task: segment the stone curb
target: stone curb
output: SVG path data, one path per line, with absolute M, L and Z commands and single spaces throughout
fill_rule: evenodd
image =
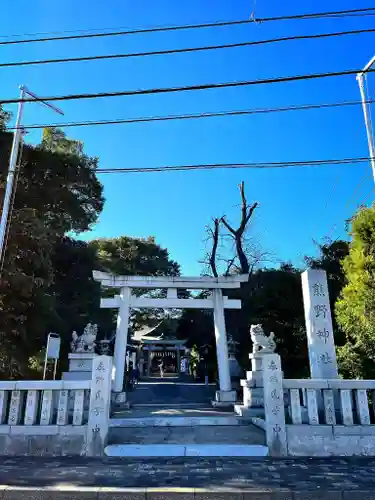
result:
M 267 490 L 261 489 L 211 488 L 137 488 L 81 487 L 72 485 L 61 487 L 16 487 L 0 486 L 0 500 L 115 500 L 166 500 L 170 499 L 183 500 L 298 500 L 368 500 L 375 499 L 375 490 L 369 490 L 328 490 L 324 491 L 320 489 L 295 491 L 288 489 Z

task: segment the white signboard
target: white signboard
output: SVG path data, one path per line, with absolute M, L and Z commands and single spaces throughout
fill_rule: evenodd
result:
M 55 359 L 55 360 L 59 359 L 61 340 L 59 335 L 54 333 L 49 333 L 47 342 L 47 346 L 46 355 L 47 359 Z

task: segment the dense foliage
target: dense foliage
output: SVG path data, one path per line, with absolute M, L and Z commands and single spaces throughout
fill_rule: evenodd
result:
M 28 359 L 40 351 L 45 342 L 48 325 L 57 324 L 58 315 L 54 285 L 57 273 L 52 260 L 56 249 L 67 232 L 72 231 L 76 232 L 88 230 L 95 223 L 104 203 L 101 185 L 96 176 L 97 159 L 90 158 L 82 154 L 68 152 L 63 148 L 53 149 L 54 136 L 50 136 L 50 147 L 24 145 L 19 156 L 19 167 L 16 173 L 17 182 L 13 197 L 6 241 L 6 251 L 1 267 L 0 299 L 2 320 L 1 325 L 2 348 L 0 358 L 0 372 L 4 377 L 17 376 L 27 376 L 29 369 Z M 0 197 L 3 197 L 13 134 L 2 132 L 0 136 Z
M 361 208 L 352 219 L 350 232 L 352 239 L 349 253 L 343 262 L 343 268 L 347 282 L 336 305 L 336 316 L 339 323 L 346 336 L 346 343 L 339 351 L 340 364 L 345 375 L 354 377 L 375 378 L 375 372 L 375 207 Z

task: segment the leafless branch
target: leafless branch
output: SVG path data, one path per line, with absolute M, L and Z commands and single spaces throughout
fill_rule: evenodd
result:
M 214 229 L 212 230 L 211 228 L 212 238 L 212 248 L 210 256 L 209 261 L 213 275 L 214 277 L 218 277 L 217 265 L 216 264 L 217 250 L 219 241 L 219 237 L 220 219 L 214 217 L 213 221 L 214 225 Z
M 205 243 L 207 251 L 203 262 L 211 272 L 213 276 L 217 277 L 221 274 L 228 275 L 231 273 L 238 273 L 251 274 L 259 263 L 264 259 L 266 254 L 261 252 L 254 241 L 246 239 L 246 233 L 250 221 L 256 208 L 258 207 L 258 202 L 248 205 L 246 199 L 244 181 L 239 186 L 241 201 L 240 208 L 241 218 L 238 228 L 233 227 L 227 220 L 225 215 L 220 218 L 214 218 L 212 224 L 206 228 L 207 236 Z
M 227 266 L 226 270 L 224 274 L 224 276 L 229 276 L 230 274 L 231 269 L 234 264 L 236 258 L 236 254 L 234 257 L 227 262 Z
M 242 203 L 241 204 L 241 221 L 238 229 L 234 229 L 228 222 L 224 215 L 221 219 L 222 223 L 233 236 L 235 242 L 236 250 L 237 255 L 239 260 L 241 272 L 248 275 L 251 271 L 251 266 L 248 258 L 244 249 L 243 240 L 244 234 L 246 230 L 248 224 L 254 212 L 258 205 L 258 203 L 256 202 L 249 206 L 247 203 L 245 192 L 244 183 L 243 180 L 239 186 Z

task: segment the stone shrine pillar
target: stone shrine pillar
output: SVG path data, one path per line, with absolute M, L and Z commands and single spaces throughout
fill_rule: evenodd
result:
M 335 347 L 327 281 L 325 270 L 311 269 L 302 273 L 302 283 L 306 328 L 308 344 L 311 378 L 327 379 L 338 378 L 338 372 Z
M 124 379 L 126 360 L 126 354 L 129 319 L 129 309 L 131 290 L 129 287 L 122 287 L 119 298 L 120 298 L 120 305 L 117 318 L 116 336 L 114 352 L 114 363 L 115 369 L 113 386 L 112 388 L 115 394 L 114 400 L 118 403 L 122 403 L 126 402 L 126 392 L 124 392 Z
M 219 376 L 219 384 L 220 390 L 216 392 L 214 406 L 227 406 L 235 403 L 236 397 L 236 392 L 232 391 L 229 364 L 226 328 L 225 324 L 224 307 L 223 295 L 221 289 L 213 289 L 212 293 L 214 308 L 214 324 L 216 344 L 218 370 Z

